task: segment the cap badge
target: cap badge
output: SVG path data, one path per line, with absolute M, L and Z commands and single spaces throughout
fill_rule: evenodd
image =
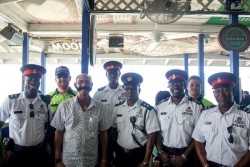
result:
M 132 81 L 132 77 L 129 76 L 127 79 L 127 81 Z
M 37 73 L 36 69 L 33 69 L 32 73 L 36 74 Z
M 176 75 L 174 73 L 172 76 L 172 79 L 175 79 L 176 77 Z
M 114 67 L 114 65 L 111 65 L 111 69 L 115 68 Z
M 220 83 L 222 81 L 220 77 L 218 77 L 217 82 Z

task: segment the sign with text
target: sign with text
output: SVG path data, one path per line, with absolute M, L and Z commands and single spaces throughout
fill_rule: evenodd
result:
M 51 50 L 51 52 L 55 53 L 68 54 L 81 54 L 82 44 L 82 40 L 80 39 L 72 39 L 67 38 L 63 39 L 58 39 L 51 41 L 49 41 L 49 46 Z
M 233 25 L 224 26 L 226 27 L 222 28 L 220 32 L 218 37 L 219 43 L 225 50 L 231 51 L 235 51 L 239 52 L 244 51 L 249 47 L 250 41 L 250 33 L 247 27 L 241 24 L 231 24 Z

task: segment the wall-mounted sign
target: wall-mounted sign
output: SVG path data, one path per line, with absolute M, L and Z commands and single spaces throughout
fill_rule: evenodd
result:
M 58 39 L 51 41 L 49 41 L 49 52 L 63 54 L 81 54 L 82 44 L 82 40 L 80 39 L 75 39 L 65 38 L 63 39 Z
M 224 28 L 223 27 L 219 33 L 218 39 L 220 46 L 226 50 L 231 51 L 229 50 L 234 51 L 241 52 L 246 50 L 249 46 L 250 42 L 250 32 L 247 27 L 241 24 L 234 24 L 226 26 Z

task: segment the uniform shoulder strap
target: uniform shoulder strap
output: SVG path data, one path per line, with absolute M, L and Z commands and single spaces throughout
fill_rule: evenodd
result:
M 169 100 L 170 97 L 163 99 L 159 101 L 157 105 L 158 105 L 164 102 Z
M 144 101 L 142 101 L 141 104 L 143 107 L 147 108 L 147 110 L 151 110 L 155 108 L 154 107 Z
M 247 107 L 245 107 L 240 105 L 239 104 L 238 109 L 243 111 L 249 114 L 250 113 L 250 109 Z
M 125 100 L 123 101 L 118 102 L 120 103 L 115 104 L 115 107 L 120 105 L 124 104 Z
M 53 96 L 40 94 L 40 97 L 42 100 L 43 101 L 48 105 L 49 105 L 52 97 Z
M 98 88 L 98 91 L 103 91 L 104 90 L 106 86 L 102 86 L 104 87 Z
M 20 93 L 16 93 L 18 94 L 12 94 L 8 96 L 10 100 L 11 99 L 17 99 L 19 97 Z

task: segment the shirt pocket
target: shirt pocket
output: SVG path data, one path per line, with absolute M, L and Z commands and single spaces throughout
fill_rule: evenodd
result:
M 213 141 L 213 136 L 215 135 L 212 135 L 216 132 L 214 132 L 214 128 L 213 128 L 212 124 L 204 124 L 203 126 L 202 124 L 201 131 L 205 138 L 207 144 L 208 143 L 212 143 Z
M 99 117 L 98 116 L 92 115 L 91 115 L 89 119 L 88 128 L 90 132 L 97 132 L 98 131 L 98 127 L 99 121 L 98 123 Z
M 25 112 L 23 111 L 17 111 L 17 110 L 13 112 L 10 117 L 10 120 L 12 123 L 13 128 L 18 129 L 23 126 L 23 125 L 25 121 L 24 121 L 26 118 L 27 117 Z
M 116 121 L 117 127 L 117 132 L 119 132 L 123 130 L 124 126 L 124 118 L 122 117 L 117 117 Z
M 170 128 L 170 125 L 171 119 L 167 119 L 169 118 L 165 115 L 164 116 L 160 116 L 159 119 L 160 123 L 160 127 L 162 131 L 165 131 Z
M 39 120 L 37 121 L 41 121 L 45 122 L 46 120 L 47 115 L 46 112 L 39 111 L 35 111 L 35 119 Z
M 183 127 L 186 132 L 191 136 L 195 126 L 195 120 L 193 116 L 187 115 L 185 119 L 184 117 L 184 124 L 183 122 L 184 126 Z

